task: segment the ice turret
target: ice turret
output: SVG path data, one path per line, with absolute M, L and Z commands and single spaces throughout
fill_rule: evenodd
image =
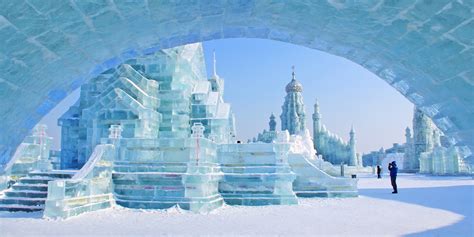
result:
M 285 89 L 286 93 L 285 101 L 282 107 L 282 114 L 280 115 L 281 121 L 281 127 L 282 131 L 287 130 L 291 134 L 295 134 L 304 131 L 306 127 L 305 124 L 305 111 L 304 106 L 303 97 L 301 93 L 303 89 L 302 85 L 296 80 L 295 75 L 294 68 L 293 66 L 292 79 L 287 85 Z
M 270 117 L 269 126 L 269 130 L 272 131 L 276 131 L 276 123 L 274 114 L 272 113 Z
M 356 149 L 355 147 L 356 143 L 354 127 L 352 126 L 349 135 L 350 133 L 349 146 L 350 151 L 350 156 L 349 165 L 353 166 L 357 166 L 358 165 L 357 158 Z
M 333 164 L 338 164 L 343 163 L 348 164 L 352 166 L 359 166 L 362 164 L 358 160 L 356 150 L 356 145 L 355 132 L 352 126 L 350 133 L 350 138 L 348 142 L 344 142 L 341 138 L 327 130 L 324 124 L 321 123 L 321 115 L 319 111 L 319 104 L 317 100 L 314 105 L 313 122 L 313 126 L 314 148 L 318 151 L 318 155 L 322 155 L 323 159 L 332 163 Z

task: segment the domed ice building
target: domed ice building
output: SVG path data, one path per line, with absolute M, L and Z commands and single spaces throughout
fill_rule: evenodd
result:
M 356 153 L 356 141 L 354 128 L 352 127 L 349 133 L 349 141 L 345 142 L 343 139 L 327 130 L 321 121 L 321 116 L 317 100 L 314 105 L 314 113 L 312 117 L 313 121 L 313 142 L 317 155 L 321 155 L 324 160 L 337 165 L 343 164 L 351 166 L 362 166 L 362 160 L 360 155 Z M 304 88 L 301 83 L 296 80 L 295 72 L 293 68 L 291 81 L 286 85 L 285 89 L 286 95 L 282 107 L 282 112 L 280 116 L 281 124 L 281 131 L 287 130 L 290 135 L 301 134 L 307 129 L 306 124 L 306 115 L 304 101 L 302 93 Z M 266 143 L 271 142 L 276 138 L 274 114 L 270 115 L 269 131 L 265 130 L 252 140 Z

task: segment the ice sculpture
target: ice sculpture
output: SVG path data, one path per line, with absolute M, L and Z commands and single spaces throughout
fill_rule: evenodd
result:
M 260 142 L 269 143 L 273 142 L 277 137 L 276 124 L 275 117 L 273 113 L 272 113 L 270 117 L 269 126 L 269 131 L 268 131 L 264 129 L 263 132 L 258 134 L 256 138 L 254 138 L 255 142 L 260 141 Z
M 52 169 L 52 164 L 50 159 L 50 155 L 52 140 L 52 138 L 47 135 L 46 130 L 47 129 L 46 125 L 38 124 L 34 129 L 32 134 L 25 138 L 14 154 L 13 158 L 4 166 L 0 168 L 0 190 L 6 188 L 9 182 L 16 182 L 19 178 L 27 175 L 31 171 L 48 171 Z
M 77 215 L 82 213 L 101 209 L 111 207 L 114 203 L 112 191 L 112 170 L 114 157 L 116 156 L 114 145 L 108 144 L 101 144 L 96 146 L 91 156 L 88 161 L 71 179 L 57 180 L 49 181 L 47 198 L 45 204 L 44 216 L 50 218 L 66 218 Z
M 321 115 L 319 111 L 319 105 L 317 101 L 314 106 L 313 125 L 314 147 L 321 156 L 326 160 L 336 165 L 343 163 L 347 166 L 355 166 L 351 169 L 358 170 L 354 167 L 362 167 L 362 159 L 360 155 L 356 153 L 356 141 L 354 128 L 352 127 L 349 134 L 350 138 L 348 142 L 343 142 L 342 139 L 326 130 L 325 126 L 321 122 Z M 293 70 L 292 79 L 287 85 L 285 89 L 287 94 L 283 105 L 282 106 L 281 123 L 282 132 L 287 129 L 291 135 L 305 133 L 305 119 L 304 100 L 301 93 L 303 89 L 302 85 L 295 79 L 295 74 Z M 257 135 L 254 140 L 259 142 L 270 143 L 276 139 L 276 122 L 273 113 L 270 117 L 269 127 L 269 131 L 265 130 Z
M 299 132 L 304 131 L 306 127 L 305 122 L 305 110 L 302 93 L 303 88 L 301 84 L 297 81 L 295 77 L 294 66 L 293 67 L 292 78 L 290 82 L 286 85 L 285 89 L 286 93 L 284 104 L 282 106 L 282 112 L 280 116 L 281 122 L 281 130 L 283 131 L 287 130 L 291 134 L 295 134 Z
M 201 44 L 193 44 L 161 51 L 131 60 L 94 78 L 82 87 L 81 98 L 59 121 L 68 137 L 63 137 L 63 167 L 79 167 L 87 161 L 83 169 L 94 162 L 86 158 L 90 151 L 104 146 L 97 142 L 107 138 L 106 132 L 111 131 L 107 136 L 115 138 L 114 146 L 116 150 L 112 177 L 114 201 L 125 207 L 150 209 L 176 206 L 196 212 L 206 212 L 227 203 L 237 205 L 296 204 L 295 179 L 299 189 L 309 189 L 321 196 L 339 195 L 334 192 L 336 187 L 349 192 L 340 196 L 357 196 L 355 180 L 334 179 L 319 168 L 331 169 L 331 165 L 323 161 L 316 161 L 311 139 L 307 130 L 303 138 L 297 135 L 290 141 L 288 133 L 276 133 L 275 116 L 271 116 L 270 129 L 275 139 L 268 143 L 254 143 L 248 144 L 236 143 L 234 119 L 230 105 L 223 100 L 224 80 L 217 75 L 215 58 L 213 75 L 207 80 Z M 48 216 L 67 216 L 87 210 L 80 206 L 70 213 L 70 200 L 89 200 L 89 195 L 77 196 L 64 196 L 64 191 L 60 186 L 64 183 L 77 183 L 81 187 L 91 181 L 84 179 L 77 181 L 59 181 L 51 183 L 51 194 L 46 206 Z M 289 154 L 302 157 L 305 163 L 295 163 L 291 167 L 288 158 Z M 102 203 L 109 203 L 105 201 L 87 205 L 101 208 Z M 102 190 L 100 194 L 105 198 L 110 194 Z M 314 166 L 308 159 L 313 159 L 320 167 Z M 305 147 L 292 151 L 299 144 Z
M 184 209 L 200 212 L 208 211 L 222 205 L 223 200 L 218 191 L 218 184 L 222 176 L 217 159 L 217 144 L 235 142 L 234 118 L 229 104 L 223 101 L 224 82 L 215 71 L 209 81 L 206 77 L 203 52 L 201 44 L 193 44 L 166 50 L 130 60 L 114 69 L 107 71 L 83 86 L 80 100 L 59 120 L 68 136 L 63 139 L 64 154 L 63 167 L 80 167 L 87 159 L 88 155 L 100 139 L 105 138 L 107 129 L 118 125 L 122 126 L 121 137 L 116 145 L 118 152 L 115 161 L 113 179 L 115 200 L 120 205 L 133 208 L 166 208 L 177 205 Z
M 224 198 L 226 203 L 236 205 L 254 205 L 297 204 L 296 196 L 293 190 L 292 184 L 296 176 L 292 171 L 288 162 L 288 155 L 290 144 L 287 139 L 278 139 L 273 143 L 226 144 L 219 145 L 218 152 L 219 160 L 224 176 L 219 185 L 219 191 Z M 281 134 L 277 137 L 288 136 L 287 134 Z
M 337 165 L 343 163 L 352 166 L 362 166 L 362 160 L 357 157 L 355 144 L 356 145 L 354 128 L 352 126 L 350 133 L 349 132 L 350 137 L 348 142 L 344 142 L 341 138 L 334 134 L 328 131 L 321 121 L 321 115 L 319 109 L 319 104 L 317 100 L 314 105 L 313 122 L 313 128 L 314 146 L 318 153 L 318 154 L 322 155 L 324 159 L 332 163 Z
M 333 178 L 328 173 L 336 173 L 333 166 L 316 156 L 309 131 L 297 129 L 291 137 L 288 131 L 276 132 L 275 117 L 271 115 L 270 130 L 274 136 L 271 142 L 245 144 L 235 141 L 234 117 L 230 105 L 223 100 L 224 82 L 216 73 L 215 62 L 213 75 L 207 80 L 202 47 L 199 43 L 161 51 L 131 60 L 105 72 L 83 85 L 80 99 L 58 120 L 63 129 L 61 166 L 65 168 L 80 168 L 79 171 L 55 171 L 29 174 L 31 178 L 19 180 L 23 182 L 40 182 L 42 189 L 40 193 L 34 192 L 30 195 L 41 195 L 41 200 L 28 200 L 32 205 L 2 207 L 1 202 L 13 201 L 0 199 L 0 209 L 37 211 L 44 209 L 44 216 L 51 218 L 65 218 L 86 212 L 109 207 L 116 203 L 124 207 L 147 209 L 167 208 L 175 206 L 195 212 L 206 212 L 219 207 L 225 202 L 232 205 L 255 205 L 298 204 L 297 196 L 346 197 L 357 196 L 357 179 Z M 16 195 L 13 189 L 7 195 Z M 45 166 L 38 165 L 43 171 Z
M 408 172 L 418 172 L 428 174 L 444 175 L 467 174 L 471 172 L 469 165 L 464 162 L 464 158 L 470 154 L 470 150 L 463 146 L 458 146 L 453 144 L 453 139 L 446 136 L 435 126 L 431 119 L 418 108 L 414 107 L 413 126 L 414 133 L 412 137 L 411 130 L 407 127 L 405 130 L 405 143 L 401 145 L 396 143 L 390 148 L 385 150 L 382 148 L 377 152 L 373 152 L 363 156 L 367 165 L 381 165 L 385 168 L 389 162 L 395 160 L 400 164 L 398 169 Z

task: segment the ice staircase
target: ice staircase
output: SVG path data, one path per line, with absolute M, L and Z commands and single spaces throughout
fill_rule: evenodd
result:
M 0 211 L 8 211 L 12 212 L 19 211 L 31 212 L 38 211 L 44 211 L 45 203 L 48 193 L 48 182 L 53 180 L 62 179 L 70 179 L 77 171 L 54 170 L 45 172 L 37 171 L 30 171 L 27 176 L 22 178 L 9 189 L 5 191 L 2 197 L 0 197 Z
M 200 149 L 196 150 L 194 139 L 121 139 L 121 154 L 127 154 L 126 159 L 119 157 L 114 163 L 114 171 L 112 175 L 114 187 L 114 196 L 117 204 L 128 208 L 151 209 L 164 209 L 177 206 L 183 209 L 199 212 L 206 212 L 221 206 L 223 202 L 222 196 L 218 192 L 218 183 L 222 176 L 216 155 L 216 145 L 211 140 L 199 138 Z M 200 158 L 198 161 L 193 158 L 198 153 Z
M 289 205 L 298 203 L 296 196 L 292 189 L 292 183 L 295 179 L 295 175 L 292 171 L 286 160 L 286 155 L 284 151 L 288 151 L 288 144 L 261 144 L 253 143 L 249 144 L 227 144 L 219 146 L 219 153 L 221 168 L 225 176 L 219 184 L 219 191 L 228 205 L 247 205 L 251 206 L 268 205 Z
M 296 178 L 293 184 L 293 190 L 298 197 L 358 197 L 357 183 L 357 179 L 354 179 L 342 177 L 333 177 L 315 166 L 314 162 L 308 159 L 304 155 L 298 154 L 290 154 L 288 160 L 292 170 L 296 174 Z
M 122 206 L 133 208 L 150 209 L 162 209 L 171 207 L 179 203 L 184 196 L 185 188 L 182 182 L 183 176 L 186 172 L 187 168 L 187 162 L 177 162 L 173 163 L 161 162 L 151 162 L 115 161 L 113 178 L 116 203 Z M 159 197 L 158 199 L 154 197 Z

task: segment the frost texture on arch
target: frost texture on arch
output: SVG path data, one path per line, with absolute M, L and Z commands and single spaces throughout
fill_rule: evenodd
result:
M 395 1 L 373 0 L 364 2 L 331 0 L 325 1 L 208 0 L 163 2 L 142 0 L 130 1 L 19 0 L 10 1 L 0 1 L 0 117 L 0 156 L 3 163 L 8 159 L 22 139 L 35 124 L 59 102 L 88 79 L 131 58 L 152 53 L 160 49 L 206 40 L 237 37 L 271 39 L 300 45 L 341 56 L 361 65 L 381 77 L 420 108 L 434 120 L 438 127 L 461 144 L 474 148 L 474 2 L 453 0 L 418 1 Z

